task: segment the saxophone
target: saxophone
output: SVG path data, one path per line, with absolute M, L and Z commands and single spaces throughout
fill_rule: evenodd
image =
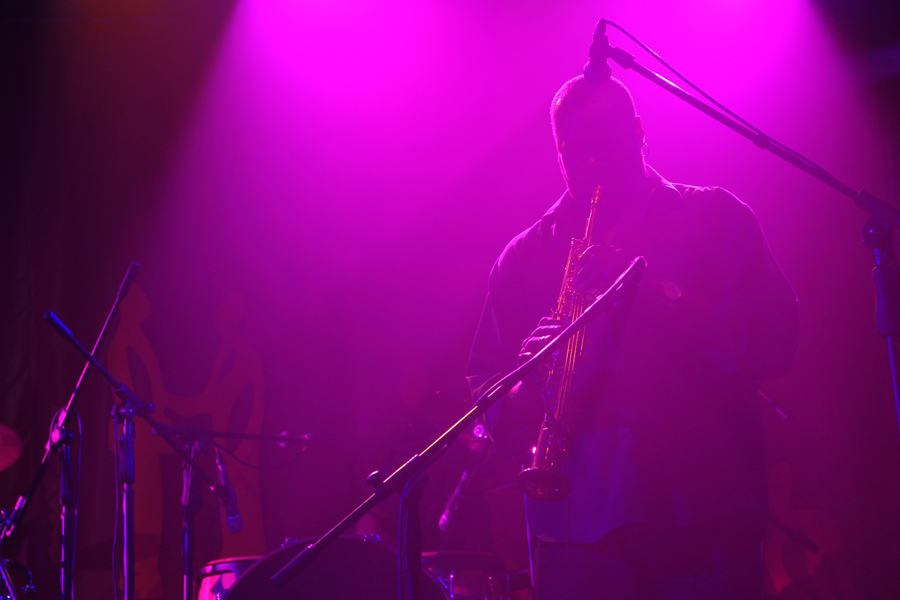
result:
M 544 388 L 544 397 L 546 410 L 535 447 L 531 467 L 520 472 L 517 478 L 517 485 L 530 497 L 541 500 L 560 500 L 569 493 L 569 484 L 562 472 L 562 459 L 572 453 L 572 439 L 566 423 L 567 399 L 572 387 L 576 362 L 583 350 L 585 334 L 583 327 L 569 338 L 565 353 L 559 352 L 554 356 Z M 567 325 L 580 316 L 593 300 L 592 294 L 576 292 L 573 284 L 581 255 L 592 244 L 594 223 L 603 187 L 598 185 L 592 197 L 584 237 L 572 239 L 557 306 L 551 316 Z

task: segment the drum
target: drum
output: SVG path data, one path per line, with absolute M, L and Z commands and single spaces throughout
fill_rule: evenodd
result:
M 345 536 L 337 539 L 331 544 L 311 563 L 279 589 L 274 587 L 269 579 L 293 558 L 301 549 L 316 540 L 312 539 L 290 545 L 270 553 L 246 570 L 228 591 L 227 600 L 395 600 L 399 597 L 398 558 L 395 550 L 381 542 L 352 536 Z M 424 572 L 421 581 L 421 596 L 423 600 L 446 600 L 443 587 L 431 577 L 430 573 Z
M 225 595 L 225 591 L 229 589 L 237 578 L 248 568 L 259 560 L 260 556 L 248 556 L 220 559 L 212 561 L 203 567 L 197 569 L 196 578 L 200 585 L 196 600 L 221 600 Z

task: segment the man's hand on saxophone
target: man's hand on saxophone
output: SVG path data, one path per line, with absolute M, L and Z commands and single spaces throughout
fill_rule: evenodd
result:
M 539 351 L 543 348 L 562 331 L 565 325 L 562 321 L 549 317 L 543 317 L 536 328 L 522 343 L 518 358 L 518 363 L 520 366 L 529 360 Z
M 600 294 L 608 288 L 629 264 L 629 260 L 621 250 L 610 246 L 592 245 L 585 250 L 578 262 L 578 271 L 574 281 L 575 290 L 582 293 Z M 561 320 L 551 317 L 543 317 L 534 330 L 522 343 L 518 358 L 518 364 L 522 365 L 543 348 L 562 331 L 566 324 Z

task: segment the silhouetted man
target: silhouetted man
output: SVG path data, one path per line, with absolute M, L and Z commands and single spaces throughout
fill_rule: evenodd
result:
M 670 184 L 645 163 L 644 131 L 628 90 L 614 78 L 595 86 L 579 76 L 564 84 L 551 103 L 551 122 L 567 191 L 538 222 L 510 242 L 491 270 L 488 296 L 470 358 L 469 379 L 475 395 L 528 358 L 561 330 L 561 323 L 548 318 L 556 304 L 572 238 L 583 236 L 591 197 L 600 185 L 600 203 L 594 227 L 594 244 L 580 257 L 576 288 L 584 292 L 600 292 L 639 254 L 649 263 L 635 292 L 587 326 L 585 349 L 577 365 L 566 423 L 574 445 L 562 469 L 572 489 L 563 501 L 527 500 L 530 531 L 537 540 L 535 555 L 536 599 L 631 598 L 759 598 L 761 587 L 760 545 L 765 527 L 766 490 L 757 380 L 782 376 L 790 367 L 797 341 L 798 319 L 795 295 L 772 256 L 752 210 L 723 189 Z M 527 377 L 488 413 L 489 428 L 497 450 L 528 462 L 544 412 L 545 376 Z

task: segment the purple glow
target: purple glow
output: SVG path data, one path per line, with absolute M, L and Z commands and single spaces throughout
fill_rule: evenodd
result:
M 495 254 L 510 236 L 531 223 L 562 189 L 547 121 L 548 102 L 561 82 L 582 70 L 593 25 L 600 16 L 593 7 L 549 7 L 512 14 L 499 7 L 448 7 L 441 3 L 392 2 L 383 7 L 364 2 L 302 3 L 250 0 L 239 4 L 162 193 L 171 211 L 165 220 L 187 237 L 199 229 L 226 236 L 238 268 L 247 270 L 292 309 L 324 310 L 334 296 L 358 290 L 360 278 L 376 280 L 388 304 L 411 293 L 411 280 L 439 290 L 449 277 L 468 287 L 491 263 L 479 253 Z M 880 182 L 872 155 L 856 149 L 875 148 L 866 102 L 806 0 L 719 3 L 697 0 L 684 4 L 659 3 L 651 14 L 628 3 L 613 3 L 604 15 L 632 31 L 714 96 L 768 132 L 851 180 Z M 802 273 L 789 241 L 799 229 L 809 236 L 822 224 L 806 221 L 829 191 L 630 72 L 613 71 L 632 88 L 651 149 L 649 161 L 671 180 L 722 185 L 746 199 L 763 218 L 771 242 L 792 280 Z M 438 339 L 445 334 L 425 307 L 401 317 L 428 329 Z M 611 43 L 637 54 L 641 63 L 656 67 L 620 34 L 610 31 Z M 422 252 L 446 244 L 453 258 Z M 306 268 L 311 279 L 283 276 Z
M 253 283 L 269 316 L 260 335 L 299 365 L 287 387 L 316 392 L 279 400 L 300 423 L 340 395 L 342 425 L 374 444 L 362 461 L 349 453 L 330 460 L 370 470 L 393 448 L 410 407 L 460 372 L 484 295 L 487 270 L 504 244 L 541 214 L 563 190 L 548 124 L 549 101 L 561 83 L 582 71 L 594 23 L 603 15 L 630 30 L 713 96 L 773 136 L 803 152 L 844 179 L 885 196 L 870 106 L 807 0 L 657 3 L 652 7 L 614 1 L 600 14 L 594 3 L 508 8 L 502 4 L 394 1 L 389 3 L 244 0 L 239 4 L 162 187 L 164 238 L 176 240 L 171 258 L 215 265 Z M 650 147 L 649 162 L 673 181 L 725 186 L 756 209 L 778 258 L 805 305 L 805 323 L 835 322 L 835 316 L 865 312 L 868 305 L 846 290 L 864 288 L 868 282 L 837 274 L 835 265 L 868 260 L 856 242 L 864 216 L 842 198 L 631 73 L 614 66 L 614 74 L 632 88 Z M 819 398 L 855 379 L 852 362 L 824 354 L 855 336 L 854 326 L 841 320 L 833 327 L 807 331 L 795 380 L 788 380 L 783 396 Z M 319 521 L 294 523 L 309 532 L 342 515 L 325 493 L 305 506 Z M 655 70 L 660 68 L 613 30 L 609 39 Z M 824 438 L 844 425 L 837 419 L 816 424 Z M 827 378 L 812 365 L 829 365 Z
M 94 337 L 129 260 L 144 265 L 100 351 L 114 375 L 158 406 L 156 418 L 210 423 L 228 431 L 309 432 L 314 443 L 301 456 L 272 444 L 240 447 L 239 455 L 276 468 L 257 473 L 227 458 L 245 521 L 244 537 L 225 537 L 221 504 L 209 496 L 198 525 L 196 567 L 213 558 L 274 549 L 285 539 L 322 534 L 370 493 L 365 475 L 410 455 L 471 405 L 462 373 L 486 293 L 488 269 L 509 239 L 533 223 L 564 191 L 548 121 L 549 100 L 562 83 L 582 70 L 597 19 L 605 17 L 629 29 L 709 93 L 768 133 L 817 162 L 844 182 L 899 206 L 900 81 L 889 68 L 869 65 L 895 51 L 847 56 L 843 43 L 862 53 L 900 42 L 877 27 L 890 28 L 888 4 L 813 0 L 685 0 L 681 2 L 519 2 L 488 0 L 202 0 L 185 2 L 78 0 L 7 3 L 0 42 L 5 108 L 3 202 L 6 394 L 0 420 L 22 439 L 22 456 L 0 474 L 0 508 L 12 507 L 31 475 L 46 423 L 64 400 L 83 364 L 41 321 L 40 313 L 53 308 L 85 342 Z M 794 371 L 785 379 L 763 383 L 760 390 L 789 417 L 762 403 L 773 514 L 783 523 L 813 536 L 824 551 L 814 555 L 777 530 L 766 548 L 771 594 L 803 595 L 814 571 L 821 598 L 900 598 L 898 441 L 884 339 L 875 332 L 871 254 L 859 241 L 867 215 L 853 203 L 630 72 L 614 66 L 612 72 L 632 90 L 649 144 L 649 163 L 670 181 L 726 187 L 755 209 L 774 253 L 800 298 L 802 335 Z M 116 510 L 109 410 L 114 398 L 102 378 L 90 376 L 79 401 L 84 427 L 84 479 L 75 594 L 102 600 L 114 597 L 110 564 Z M 180 594 L 181 461 L 139 423 L 136 494 L 139 596 L 161 598 Z M 54 483 L 45 481 L 11 550 L 35 569 L 38 596 L 52 594 L 60 563 Z M 431 470 L 422 513 L 426 539 L 446 501 L 474 449 L 472 441 L 451 448 Z M 522 529 L 522 504 L 498 466 L 490 483 L 492 523 L 477 526 L 482 533 Z M 609 40 L 647 66 L 674 79 L 623 35 L 610 29 Z M 386 506 L 379 523 L 388 534 L 396 528 L 395 506 Z

